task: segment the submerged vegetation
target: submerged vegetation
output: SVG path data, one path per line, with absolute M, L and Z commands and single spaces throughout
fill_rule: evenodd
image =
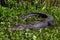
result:
M 56 4 L 52 6 L 48 6 L 47 2 L 48 4 L 48 2 L 50 3 L 52 2 L 48 1 L 44 0 L 46 1 L 42 0 L 43 1 L 40 0 L 36 1 L 38 0 L 32 1 L 33 0 L 29 1 L 27 0 L 22 2 L 20 1 L 13 0 L 9 0 L 5 3 L 8 3 L 4 5 L 6 6 L 2 5 L 0 5 L 0 40 L 60 40 L 60 8 L 59 4 L 58 6 L 59 2 L 57 4 L 57 2 L 53 4 Z M 35 30 L 28 29 L 20 30 L 11 31 L 13 30 L 8 30 L 8 27 L 12 27 L 14 24 L 18 23 L 22 23 L 23 21 L 18 19 L 18 15 L 23 15 L 24 13 L 28 13 L 29 12 L 45 12 L 50 14 L 53 15 L 54 19 L 54 26 L 48 27 L 48 26 L 44 28 L 40 28 Z M 27 21 L 29 21 L 30 20 L 28 17 Z M 32 21 L 33 18 L 35 17 L 31 18 Z M 42 8 L 47 7 L 44 9 Z M 54 3 L 54 0 L 53 1 Z M 58 1 L 59 1 L 60 0 L 58 0 Z M 45 5 L 44 6 L 44 4 L 45 4 Z M 42 9 L 43 9 L 43 10 L 42 11 Z M 14 20 L 14 18 L 15 18 L 15 19 Z

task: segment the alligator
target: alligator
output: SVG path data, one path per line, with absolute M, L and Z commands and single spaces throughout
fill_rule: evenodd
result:
M 30 16 L 37 16 L 43 18 L 45 18 L 45 20 L 41 22 L 41 21 L 34 20 L 36 21 L 33 22 L 29 22 L 28 24 L 24 24 L 22 23 L 17 25 L 13 25 L 15 26 L 7 29 L 12 30 L 17 30 L 15 29 L 22 30 L 27 28 L 31 29 L 35 29 L 42 28 L 48 26 L 53 26 L 54 25 L 53 22 L 54 19 L 53 16 L 47 13 L 39 12 L 29 12 L 31 13 L 26 13 L 20 16 L 18 16 L 18 19 L 22 19 L 25 20 Z

